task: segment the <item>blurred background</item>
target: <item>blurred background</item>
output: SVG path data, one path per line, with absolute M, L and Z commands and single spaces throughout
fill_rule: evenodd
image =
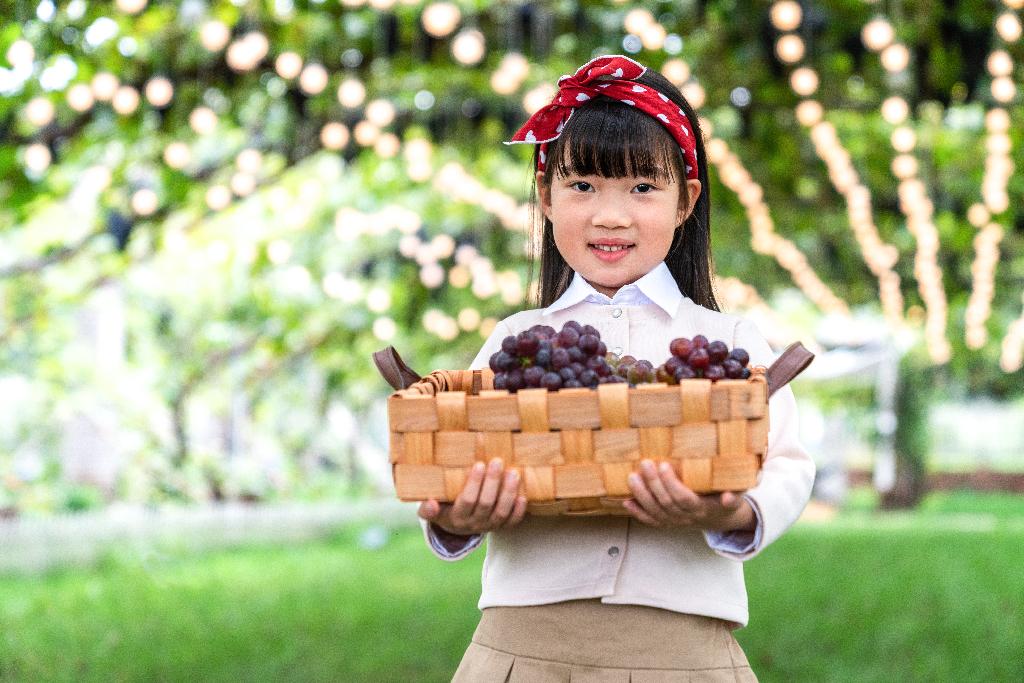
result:
M 1022 195 L 1019 71 L 1024 0 L 521 2 L 510 1 L 319 0 L 7 0 L 0 22 L 0 680 L 449 680 L 476 624 L 481 551 L 454 565 L 434 560 L 423 543 L 412 506 L 395 501 L 387 459 L 386 386 L 370 354 L 392 344 L 417 371 L 466 367 L 498 320 L 529 305 L 528 221 L 531 147 L 500 144 L 553 95 L 557 78 L 602 53 L 629 55 L 677 83 L 704 119 L 712 183 L 716 291 L 723 310 L 753 318 L 777 351 L 799 339 L 819 357 L 795 383 L 803 440 L 819 465 L 814 500 L 794 529 L 747 566 L 751 624 L 736 634 L 762 681 L 1021 680 L 1024 676 L 1024 597 L 1018 572 L 1024 558 L 1024 215 L 1013 202 Z

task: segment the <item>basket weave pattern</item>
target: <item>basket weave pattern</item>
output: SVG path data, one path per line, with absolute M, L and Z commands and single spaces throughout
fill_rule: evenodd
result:
M 514 394 L 493 388 L 493 372 L 489 369 L 470 371 L 436 371 L 389 397 L 390 453 L 397 495 L 401 500 L 454 500 L 464 486 L 471 465 L 497 457 L 520 474 L 520 486 L 532 514 L 626 514 L 620 502 L 632 495 L 626 480 L 644 458 L 670 463 L 685 485 L 699 493 L 747 489 L 755 485 L 768 444 L 768 394 L 764 367 L 755 366 L 747 380 L 683 380 L 679 385 L 643 384 L 631 389 L 626 383 L 600 385 L 595 389 L 523 389 Z

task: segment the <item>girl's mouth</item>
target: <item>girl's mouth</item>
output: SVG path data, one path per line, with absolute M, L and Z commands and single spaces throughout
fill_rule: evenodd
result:
M 589 244 L 587 248 L 599 259 L 607 263 L 615 262 L 624 258 L 635 245 L 629 245 Z

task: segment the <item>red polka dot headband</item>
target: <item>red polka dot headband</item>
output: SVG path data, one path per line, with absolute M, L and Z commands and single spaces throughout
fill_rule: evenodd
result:
M 559 137 L 574 109 L 595 96 L 604 95 L 636 107 L 661 122 L 677 141 L 683 153 L 687 179 L 697 179 L 697 166 L 694 136 L 690 124 L 683 111 L 669 98 L 651 87 L 633 82 L 646 71 L 646 67 L 627 57 L 620 55 L 602 55 L 581 66 L 573 76 L 563 75 L 558 80 L 559 89 L 551 103 L 534 113 L 506 144 L 540 144 L 538 170 L 544 170 L 547 152 L 547 143 Z

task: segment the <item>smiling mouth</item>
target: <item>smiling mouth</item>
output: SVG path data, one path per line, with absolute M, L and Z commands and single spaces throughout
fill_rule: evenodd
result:
M 632 248 L 635 245 L 617 245 L 595 244 L 591 244 L 587 246 L 607 252 L 616 252 Z

